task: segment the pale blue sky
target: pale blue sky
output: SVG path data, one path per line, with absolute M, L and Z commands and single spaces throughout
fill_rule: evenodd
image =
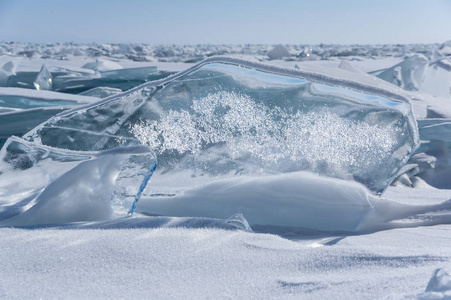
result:
M 451 40 L 451 0 L 318 0 L 312 1 L 290 0 L 226 0 L 222 1 L 206 0 L 168 0 L 162 1 L 129 0 L 125 1 L 107 0 L 0 0 L 0 40 L 7 41 L 51 42 L 137 42 L 159 44 L 196 44 L 203 43 L 220 44 L 265 43 L 309 44 L 328 43 L 350 44 L 407 43 L 430 43 Z

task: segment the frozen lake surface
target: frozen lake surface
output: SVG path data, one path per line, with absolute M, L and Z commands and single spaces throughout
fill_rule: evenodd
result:
M 420 299 L 447 299 L 451 297 L 451 51 L 451 43 L 433 45 L 375 46 L 294 45 L 277 46 L 251 45 L 168 46 L 95 44 L 91 45 L 0 43 L 0 142 L 5 144 L 1 151 L 0 174 L 0 298 L 159 298 L 264 298 L 340 299 L 359 298 Z M 129 212 L 133 202 L 136 208 L 132 216 Z

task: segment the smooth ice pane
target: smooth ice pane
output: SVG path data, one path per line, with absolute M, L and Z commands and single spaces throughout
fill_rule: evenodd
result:
M 55 115 L 65 110 L 84 104 L 92 103 L 98 101 L 98 98 L 70 95 L 46 91 L 27 90 L 12 88 L 0 88 L 0 148 L 7 138 L 12 135 L 20 136 L 29 131 L 38 125 Z
M 81 93 L 97 87 L 105 87 L 114 88 L 122 90 L 127 90 L 135 87 L 148 81 L 160 79 L 172 74 L 167 72 L 159 72 L 156 67 L 144 67 L 142 68 L 135 68 L 106 71 L 94 75 L 74 76 L 64 76 L 56 77 L 54 87 L 56 91 L 68 93 Z
M 79 103 L 75 101 L 66 100 L 50 99 L 26 97 L 22 96 L 6 95 L 0 95 L 0 107 L 4 108 L 25 109 L 29 109 L 43 107 L 59 107 L 79 105 Z
M 54 147 L 79 151 L 101 151 L 121 146 L 146 144 L 155 152 L 159 162 L 159 166 L 153 179 L 152 195 L 172 195 L 211 181 L 240 176 L 263 176 L 302 171 L 308 171 L 331 177 L 353 180 L 362 183 L 374 193 L 381 194 L 390 183 L 418 145 L 418 133 L 409 102 L 401 95 L 353 81 L 322 74 L 280 68 L 229 58 L 210 58 L 185 71 L 165 79 L 148 83 L 116 97 L 107 99 L 89 107 L 61 114 L 26 135 L 25 139 Z
M 149 76 L 158 74 L 158 70 L 156 66 L 153 66 L 149 67 L 131 68 L 125 69 L 111 70 L 100 72 L 101 76 L 105 78 L 108 78 L 120 80 L 146 80 Z

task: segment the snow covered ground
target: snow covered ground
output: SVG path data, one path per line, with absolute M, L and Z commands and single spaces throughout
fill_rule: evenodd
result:
M 6 194 L 21 187 L 13 182 L 5 189 L 8 180 L 3 179 L 0 191 L 0 263 L 0 299 L 154 298 L 159 299 L 173 298 L 330 299 L 451 299 L 451 137 L 450 42 L 438 45 L 374 46 L 294 46 L 276 47 L 263 45 L 223 46 L 81 45 L 41 45 L 0 43 L 0 97 L 13 95 L 48 101 L 72 101 L 76 104 L 57 106 L 61 109 L 96 102 L 98 98 L 47 91 L 35 91 L 32 83 L 44 63 L 53 75 L 57 72 L 90 80 L 98 80 L 104 71 L 157 66 L 159 72 L 173 72 L 185 70 L 199 60 L 215 54 L 237 55 L 256 61 L 312 72 L 329 69 L 329 73 L 358 79 L 369 84 L 395 90 L 411 100 L 422 142 L 405 169 L 380 198 L 360 191 L 363 187 L 331 180 L 320 192 L 314 187 L 318 180 L 287 188 L 293 193 L 304 193 L 309 201 L 319 196 L 323 197 L 312 215 L 304 214 L 305 227 L 280 227 L 270 223 L 247 227 L 244 218 L 226 219 L 232 215 L 216 218 L 182 216 L 193 207 L 177 206 L 171 210 L 172 216 L 154 216 L 152 210 L 156 207 L 151 198 L 142 198 L 134 216 L 109 220 L 15 227 L 8 225 L 8 217 L 20 204 L 10 206 Z M 67 205 L 55 203 L 53 212 L 69 207 L 79 216 L 89 214 L 91 207 L 87 200 Z M 260 183 L 262 187 L 259 191 L 244 187 L 244 198 L 252 199 L 269 193 L 268 189 L 284 187 L 282 183 L 273 182 L 271 187 Z M 360 226 L 350 228 L 340 227 L 353 218 L 358 218 Z M 1 134 L 25 133 L 18 124 Z M 277 202 L 267 201 L 266 209 L 277 211 Z M 1 121 L 12 112 L 0 113 L 0 129 L 7 128 Z M 69 212 L 60 211 L 59 220 L 70 219 Z M 216 191 L 208 186 L 200 189 L 204 194 Z M 297 206 L 294 202 L 293 209 L 311 208 L 312 204 Z M 41 216 L 39 208 L 30 212 L 31 217 Z M 359 194 L 370 199 L 363 207 Z M 202 200 L 195 196 L 190 203 L 202 204 Z M 326 217 L 318 225 L 314 222 L 319 216 Z M 10 76 L 19 74 L 20 80 L 12 81 Z M 12 108 L 5 105 L 4 109 L 31 109 L 27 107 Z M 375 81 L 375 75 L 390 83 Z M 225 192 L 221 201 L 230 200 Z M 14 83 L 15 87 L 8 86 L 8 79 Z M 114 94 L 121 91 L 103 89 Z
M 306 236 L 300 240 L 293 240 L 270 234 L 262 234 L 200 227 L 193 224 L 181 224 L 189 228 L 175 226 L 182 220 L 172 219 L 162 226 L 156 228 L 144 220 L 136 229 L 131 221 L 127 227 L 91 229 L 51 229 L 22 229 L 4 228 L 0 231 L 2 249 L 0 256 L 2 262 L 0 294 L 4 299 L 19 298 L 157 298 L 242 298 L 263 299 L 276 298 L 343 299 L 380 298 L 400 299 L 407 298 L 444 299 L 450 292 L 449 260 L 450 229 L 448 225 L 410 229 L 398 229 L 365 235 L 324 237 Z M 446 271 L 442 277 L 432 279 L 438 286 L 426 291 L 434 272 L 442 267 Z

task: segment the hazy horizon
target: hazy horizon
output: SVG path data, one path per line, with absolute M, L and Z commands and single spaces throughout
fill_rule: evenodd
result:
M 393 2 L 388 0 L 370 1 L 349 0 L 341 1 L 325 0 L 304 2 L 292 0 L 278 2 L 274 0 L 213 2 L 198 0 L 187 2 L 178 0 L 168 1 L 148 1 L 144 3 L 136 0 L 130 0 L 126 2 L 101 0 L 97 1 L 80 0 L 74 3 L 45 0 L 40 1 L 22 0 L 12 1 L 0 0 L 0 41 L 47 43 L 55 42 L 94 43 L 134 43 L 192 45 L 205 44 L 338 44 L 344 45 L 355 44 L 364 45 L 387 44 L 423 44 L 442 43 L 451 39 L 451 1 L 442 0 L 428 1 L 416 0 L 412 1 L 402 0 Z

